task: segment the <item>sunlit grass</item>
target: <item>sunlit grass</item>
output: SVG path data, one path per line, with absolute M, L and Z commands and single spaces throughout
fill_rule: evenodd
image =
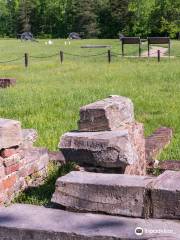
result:
M 130 98 L 134 101 L 136 119 L 144 123 L 146 136 L 150 134 L 157 128 L 161 126 L 173 127 L 174 133 L 173 143 L 162 153 L 160 159 L 180 159 L 180 58 L 170 59 L 162 59 L 161 63 L 157 63 L 157 59 L 140 59 L 136 58 L 130 59 L 120 57 L 112 57 L 112 63 L 108 65 L 107 56 L 107 49 L 84 49 L 80 48 L 81 45 L 90 44 L 103 44 L 112 45 L 111 51 L 115 53 L 120 53 L 120 44 L 118 40 L 93 40 L 73 41 L 70 45 L 64 46 L 64 40 L 55 40 L 53 46 L 45 46 L 45 40 L 41 40 L 39 43 L 21 42 L 17 40 L 0 40 L 0 62 L 4 60 L 9 60 L 21 57 L 21 59 L 15 62 L 4 64 L 0 64 L 0 77 L 11 77 L 17 79 L 17 85 L 12 88 L 0 90 L 0 118 L 9 118 L 21 120 L 23 128 L 34 128 L 38 130 L 39 138 L 37 145 L 44 146 L 52 150 L 57 149 L 60 136 L 64 133 L 70 130 L 77 129 L 77 121 L 79 117 L 79 108 L 83 105 L 106 97 L 110 95 L 122 95 Z M 15 202 L 43 205 L 49 204 L 52 194 L 54 191 L 56 179 L 70 171 L 73 166 L 66 166 L 59 168 L 52 165 L 49 171 L 49 176 L 43 185 L 38 188 L 32 188 L 22 193 L 16 198 Z M 61 50 L 68 53 L 82 55 L 92 55 L 105 52 L 105 56 L 100 56 L 87 58 L 64 55 L 64 63 L 60 64 L 59 51 Z M 32 56 L 48 56 L 56 53 L 58 55 L 51 58 L 42 59 L 30 58 L 29 67 L 25 70 L 23 57 L 25 52 Z M 180 42 L 176 41 L 172 45 L 172 55 L 180 55 Z M 126 53 L 130 55 L 138 55 L 138 50 L 137 46 L 127 46 Z M 145 44 L 142 49 L 148 49 Z

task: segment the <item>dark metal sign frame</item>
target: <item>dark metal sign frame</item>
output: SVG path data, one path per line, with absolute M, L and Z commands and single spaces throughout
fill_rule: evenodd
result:
M 139 58 L 141 55 L 141 41 L 140 37 L 123 37 L 121 38 L 122 46 L 122 56 L 126 55 L 125 54 L 124 49 L 124 45 L 129 44 L 134 44 L 139 45 Z
M 171 52 L 171 47 L 170 38 L 168 37 L 148 37 L 148 58 L 150 55 L 150 46 L 154 44 L 168 44 L 168 47 L 169 57 Z

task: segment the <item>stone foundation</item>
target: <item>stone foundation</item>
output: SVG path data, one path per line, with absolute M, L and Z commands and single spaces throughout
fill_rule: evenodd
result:
M 38 179 L 42 179 L 46 176 L 47 172 L 47 166 L 49 161 L 49 157 L 47 149 L 43 148 L 39 148 L 33 147 L 33 144 L 37 138 L 37 134 L 35 130 L 29 129 L 22 130 L 20 122 L 12 120 L 0 119 L 0 205 L 10 203 L 13 198 L 17 195 L 17 193 L 23 190 L 31 184 Z

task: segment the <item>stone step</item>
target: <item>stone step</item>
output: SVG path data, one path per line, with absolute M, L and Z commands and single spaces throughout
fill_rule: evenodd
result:
M 65 176 L 58 179 L 56 183 L 56 190 L 51 201 L 69 209 L 81 212 L 99 212 L 113 215 L 117 215 L 133 217 L 140 217 L 145 218 L 149 217 L 153 218 L 180 219 L 180 184 L 179 186 L 180 178 L 180 172 L 168 171 L 157 177 L 149 177 L 114 174 L 91 173 L 85 172 L 72 172 Z
M 29 205 L 23 205 L 17 204 L 6 208 L 0 208 L 0 239 L 3 240 L 113 240 L 135 240 L 139 239 L 144 240 L 176 240 L 180 239 L 180 222 L 172 220 L 154 220 L 150 219 L 146 220 L 135 218 L 116 217 L 94 214 L 88 214 L 65 212 L 65 211 Z M 139 233 L 138 236 L 135 232 Z
M 134 120 L 134 108 L 133 104 L 131 100 L 125 97 L 117 96 L 112 96 L 108 98 L 85 106 L 83 106 L 80 110 L 80 120 L 78 123 L 80 132 L 81 131 L 102 131 L 117 130 L 122 124 L 127 123 L 132 123 Z
M 21 142 L 23 141 L 22 134 L 21 123 L 18 121 L 13 120 L 5 119 L 0 118 L 0 150 L 3 149 L 10 148 L 16 146 L 18 146 L 23 143 Z
M 76 163 L 83 167 L 87 167 L 112 168 L 117 169 L 117 173 L 123 173 L 141 175 L 145 175 L 146 173 L 145 148 L 144 129 L 142 124 L 137 123 L 133 123 L 122 127 L 116 131 L 92 132 L 73 132 L 67 133 L 63 135 L 60 141 L 59 147 L 64 155 L 66 161 L 71 161 Z
M 147 186 L 154 178 L 148 177 L 123 175 L 117 174 L 102 174 L 83 172 L 72 172 L 67 175 L 58 179 L 56 183 L 56 190 L 53 196 L 52 201 L 53 202 L 74 210 L 82 211 L 97 212 L 102 212 L 107 214 L 127 216 L 134 217 L 146 217 L 146 210 L 149 206 L 145 206 L 146 200 L 146 192 Z

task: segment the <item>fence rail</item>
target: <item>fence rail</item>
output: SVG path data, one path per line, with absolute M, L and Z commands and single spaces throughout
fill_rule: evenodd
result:
M 16 62 L 20 60 L 24 61 L 24 66 L 27 68 L 29 65 L 29 60 L 32 59 L 47 59 L 59 56 L 60 62 L 63 63 L 65 59 L 64 55 L 65 56 L 69 56 L 81 58 L 88 58 L 97 57 L 101 56 L 106 57 L 107 61 L 110 63 L 112 62 L 112 58 L 114 57 L 116 58 L 121 57 L 121 59 L 124 57 L 132 57 L 142 59 L 140 58 L 149 57 L 157 57 L 158 62 L 160 62 L 161 61 L 162 53 L 164 57 L 164 53 L 159 50 L 151 52 L 149 56 L 127 56 L 129 55 L 124 56 L 123 54 L 111 51 L 112 50 L 109 50 L 101 53 L 88 55 L 75 54 L 68 52 L 61 51 L 58 53 L 56 53 L 49 55 L 42 56 L 30 55 L 27 53 L 24 54 L 24 56 L 18 57 L 14 59 L 11 59 L 3 61 L 0 60 L 0 64 L 4 64 L 9 63 Z M 175 55 L 177 56 L 165 56 L 168 57 L 180 58 L 180 55 Z

